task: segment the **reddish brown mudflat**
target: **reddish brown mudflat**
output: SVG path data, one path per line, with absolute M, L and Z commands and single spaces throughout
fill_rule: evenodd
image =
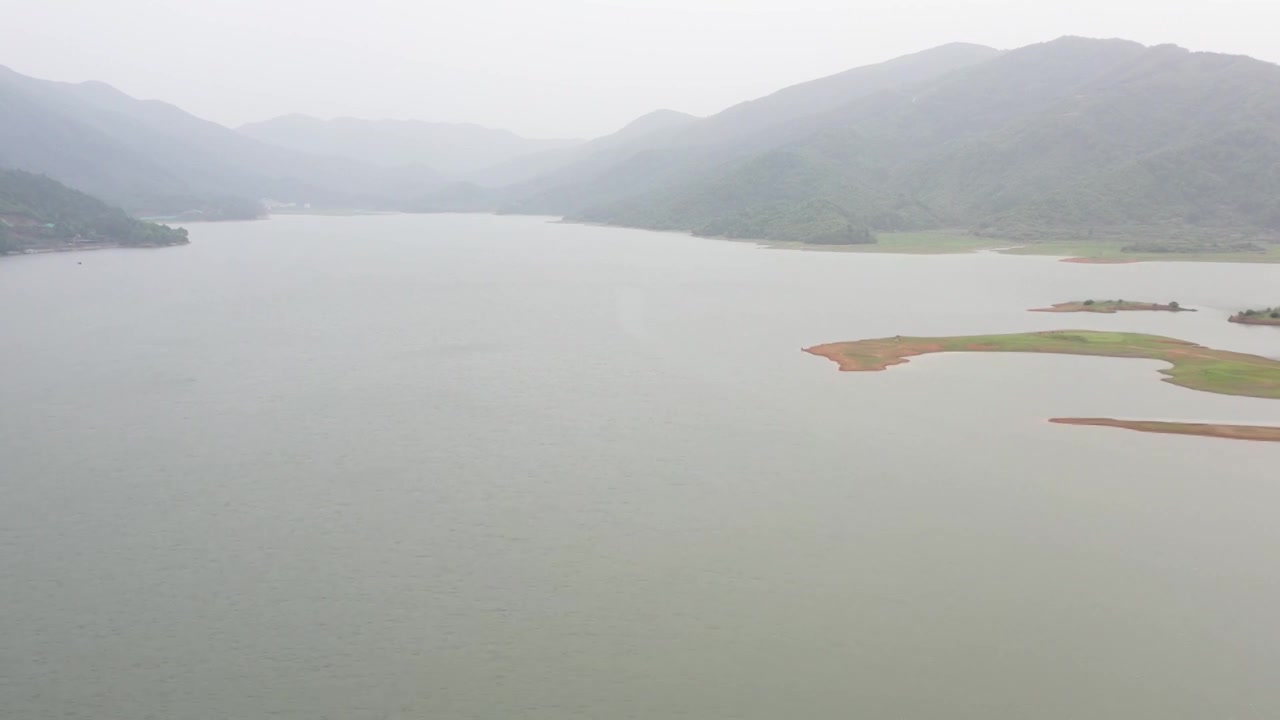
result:
M 1242 440 L 1274 442 L 1280 442 L 1280 427 L 1155 421 L 1125 420 L 1106 418 L 1052 418 L 1050 422 L 1060 424 L 1111 427 L 1151 433 L 1176 434 Z

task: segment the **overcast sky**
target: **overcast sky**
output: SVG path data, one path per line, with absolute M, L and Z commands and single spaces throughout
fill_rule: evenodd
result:
M 1068 34 L 1176 43 L 1194 49 L 1246 54 L 1272 61 L 1280 60 L 1278 0 L 1078 0 L 1051 4 L 1030 0 L 465 0 L 0 0 L 0 63 L 29 75 L 58 80 L 102 80 L 138 97 L 164 99 L 198 115 L 232 126 L 291 112 L 322 116 L 390 117 L 487 124 L 538 137 L 588 137 L 612 131 L 638 115 L 663 107 L 704 115 L 786 85 L 952 41 L 969 41 L 1007 49 Z

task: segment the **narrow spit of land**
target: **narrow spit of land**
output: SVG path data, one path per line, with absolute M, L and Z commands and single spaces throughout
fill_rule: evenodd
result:
M 1194 435 L 1230 439 L 1276 442 L 1280 442 L 1280 427 L 1174 422 L 1112 419 L 1108 418 L 1051 418 L 1050 422 L 1059 424 L 1112 427 L 1151 433 Z
M 1054 304 L 1046 308 L 1034 308 L 1030 312 L 1041 312 L 1064 313 L 1075 312 L 1112 313 L 1124 311 L 1155 311 L 1178 312 L 1195 312 L 1195 309 L 1185 308 L 1176 302 L 1162 303 L 1139 302 L 1120 300 L 1106 300 L 1100 301 L 1087 300 Z
M 1213 349 L 1193 343 L 1166 337 L 1134 333 L 1067 330 L 997 335 L 942 337 L 893 337 L 834 343 L 805 348 L 806 352 L 835 361 L 842 372 L 878 371 L 907 362 L 909 357 L 932 353 L 957 352 L 1001 352 L 1046 353 L 1162 360 L 1171 366 L 1161 370 L 1164 381 L 1190 389 L 1221 394 L 1274 399 L 1280 399 L 1280 361 L 1248 354 Z M 1259 440 L 1280 437 L 1280 428 L 1120 420 L 1100 418 L 1060 418 L 1053 421 L 1066 424 L 1102 425 L 1147 431 Z

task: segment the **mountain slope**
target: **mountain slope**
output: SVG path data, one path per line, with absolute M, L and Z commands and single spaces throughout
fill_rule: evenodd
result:
M 0 254 L 25 251 L 109 245 L 132 246 L 157 246 L 188 243 L 186 230 L 175 229 L 131 218 L 122 211 L 46 177 L 12 169 L 0 169 Z
M 834 109 L 872 94 L 917 83 L 984 62 L 999 55 L 999 51 L 978 45 L 952 44 L 841 73 L 779 91 L 767 97 L 734 106 L 708 118 L 689 120 L 625 143 L 603 142 L 588 144 L 572 161 L 527 182 L 512 185 L 495 194 L 503 211 L 570 215 L 592 206 L 615 201 L 683 181 L 726 162 L 748 157 L 806 136 L 822 127 L 821 118 Z
M 664 132 L 684 127 L 699 120 L 697 116 L 669 109 L 659 109 L 648 113 L 635 119 L 616 132 L 598 139 L 596 147 L 624 144 L 653 134 L 657 132 Z
M 386 204 L 439 186 L 440 178 L 428 169 L 408 167 L 391 170 L 341 159 L 316 157 L 259 142 L 164 103 L 137 100 L 101 83 L 71 84 L 37 80 L 0 67 L 0 164 L 42 173 L 134 212 L 165 214 L 200 208 L 215 217 L 229 209 L 241 214 L 262 198 L 329 204 Z
M 532 154 L 576 146 L 580 141 L 566 140 L 538 140 L 521 137 L 511 132 L 474 125 L 392 120 L 366 120 L 351 118 L 324 120 L 302 115 L 291 115 L 242 126 L 237 129 L 241 134 L 266 143 L 318 156 L 330 156 L 391 167 L 418 164 L 450 177 L 464 177 L 474 172 Z
M 913 86 L 999 57 L 1000 51 L 984 46 L 967 43 L 952 43 L 875 64 L 854 68 L 837 74 L 787 87 L 767 96 L 738 104 L 709 118 L 673 140 L 673 144 L 681 146 L 703 145 L 755 138 L 760 133 L 799 123 L 801 129 L 814 127 L 803 122 L 838 109 L 853 101 L 882 91 Z
M 850 236 L 861 237 L 859 231 L 969 227 L 988 234 L 1024 238 L 1099 232 L 1130 237 L 1206 236 L 1215 231 L 1262 234 L 1277 231 L 1280 157 L 1280 67 L 1245 58 L 1190 52 L 1169 46 L 1150 48 L 1127 42 L 1065 38 L 1013 52 L 903 92 L 885 92 L 857 101 L 824 116 L 821 129 L 804 138 L 654 191 L 596 205 L 578 214 L 580 219 L 721 235 L 826 241 L 831 235 L 798 223 L 772 223 L 767 236 L 758 234 L 761 213 L 786 217 L 799 205 L 823 202 L 827 212 L 848 218 Z

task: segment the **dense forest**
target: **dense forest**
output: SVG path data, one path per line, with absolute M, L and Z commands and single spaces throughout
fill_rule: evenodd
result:
M 0 254 L 67 247 L 113 245 L 132 247 L 162 246 L 188 243 L 186 231 L 139 220 L 90 196 L 66 187 L 50 178 L 18 170 L 0 169 Z

